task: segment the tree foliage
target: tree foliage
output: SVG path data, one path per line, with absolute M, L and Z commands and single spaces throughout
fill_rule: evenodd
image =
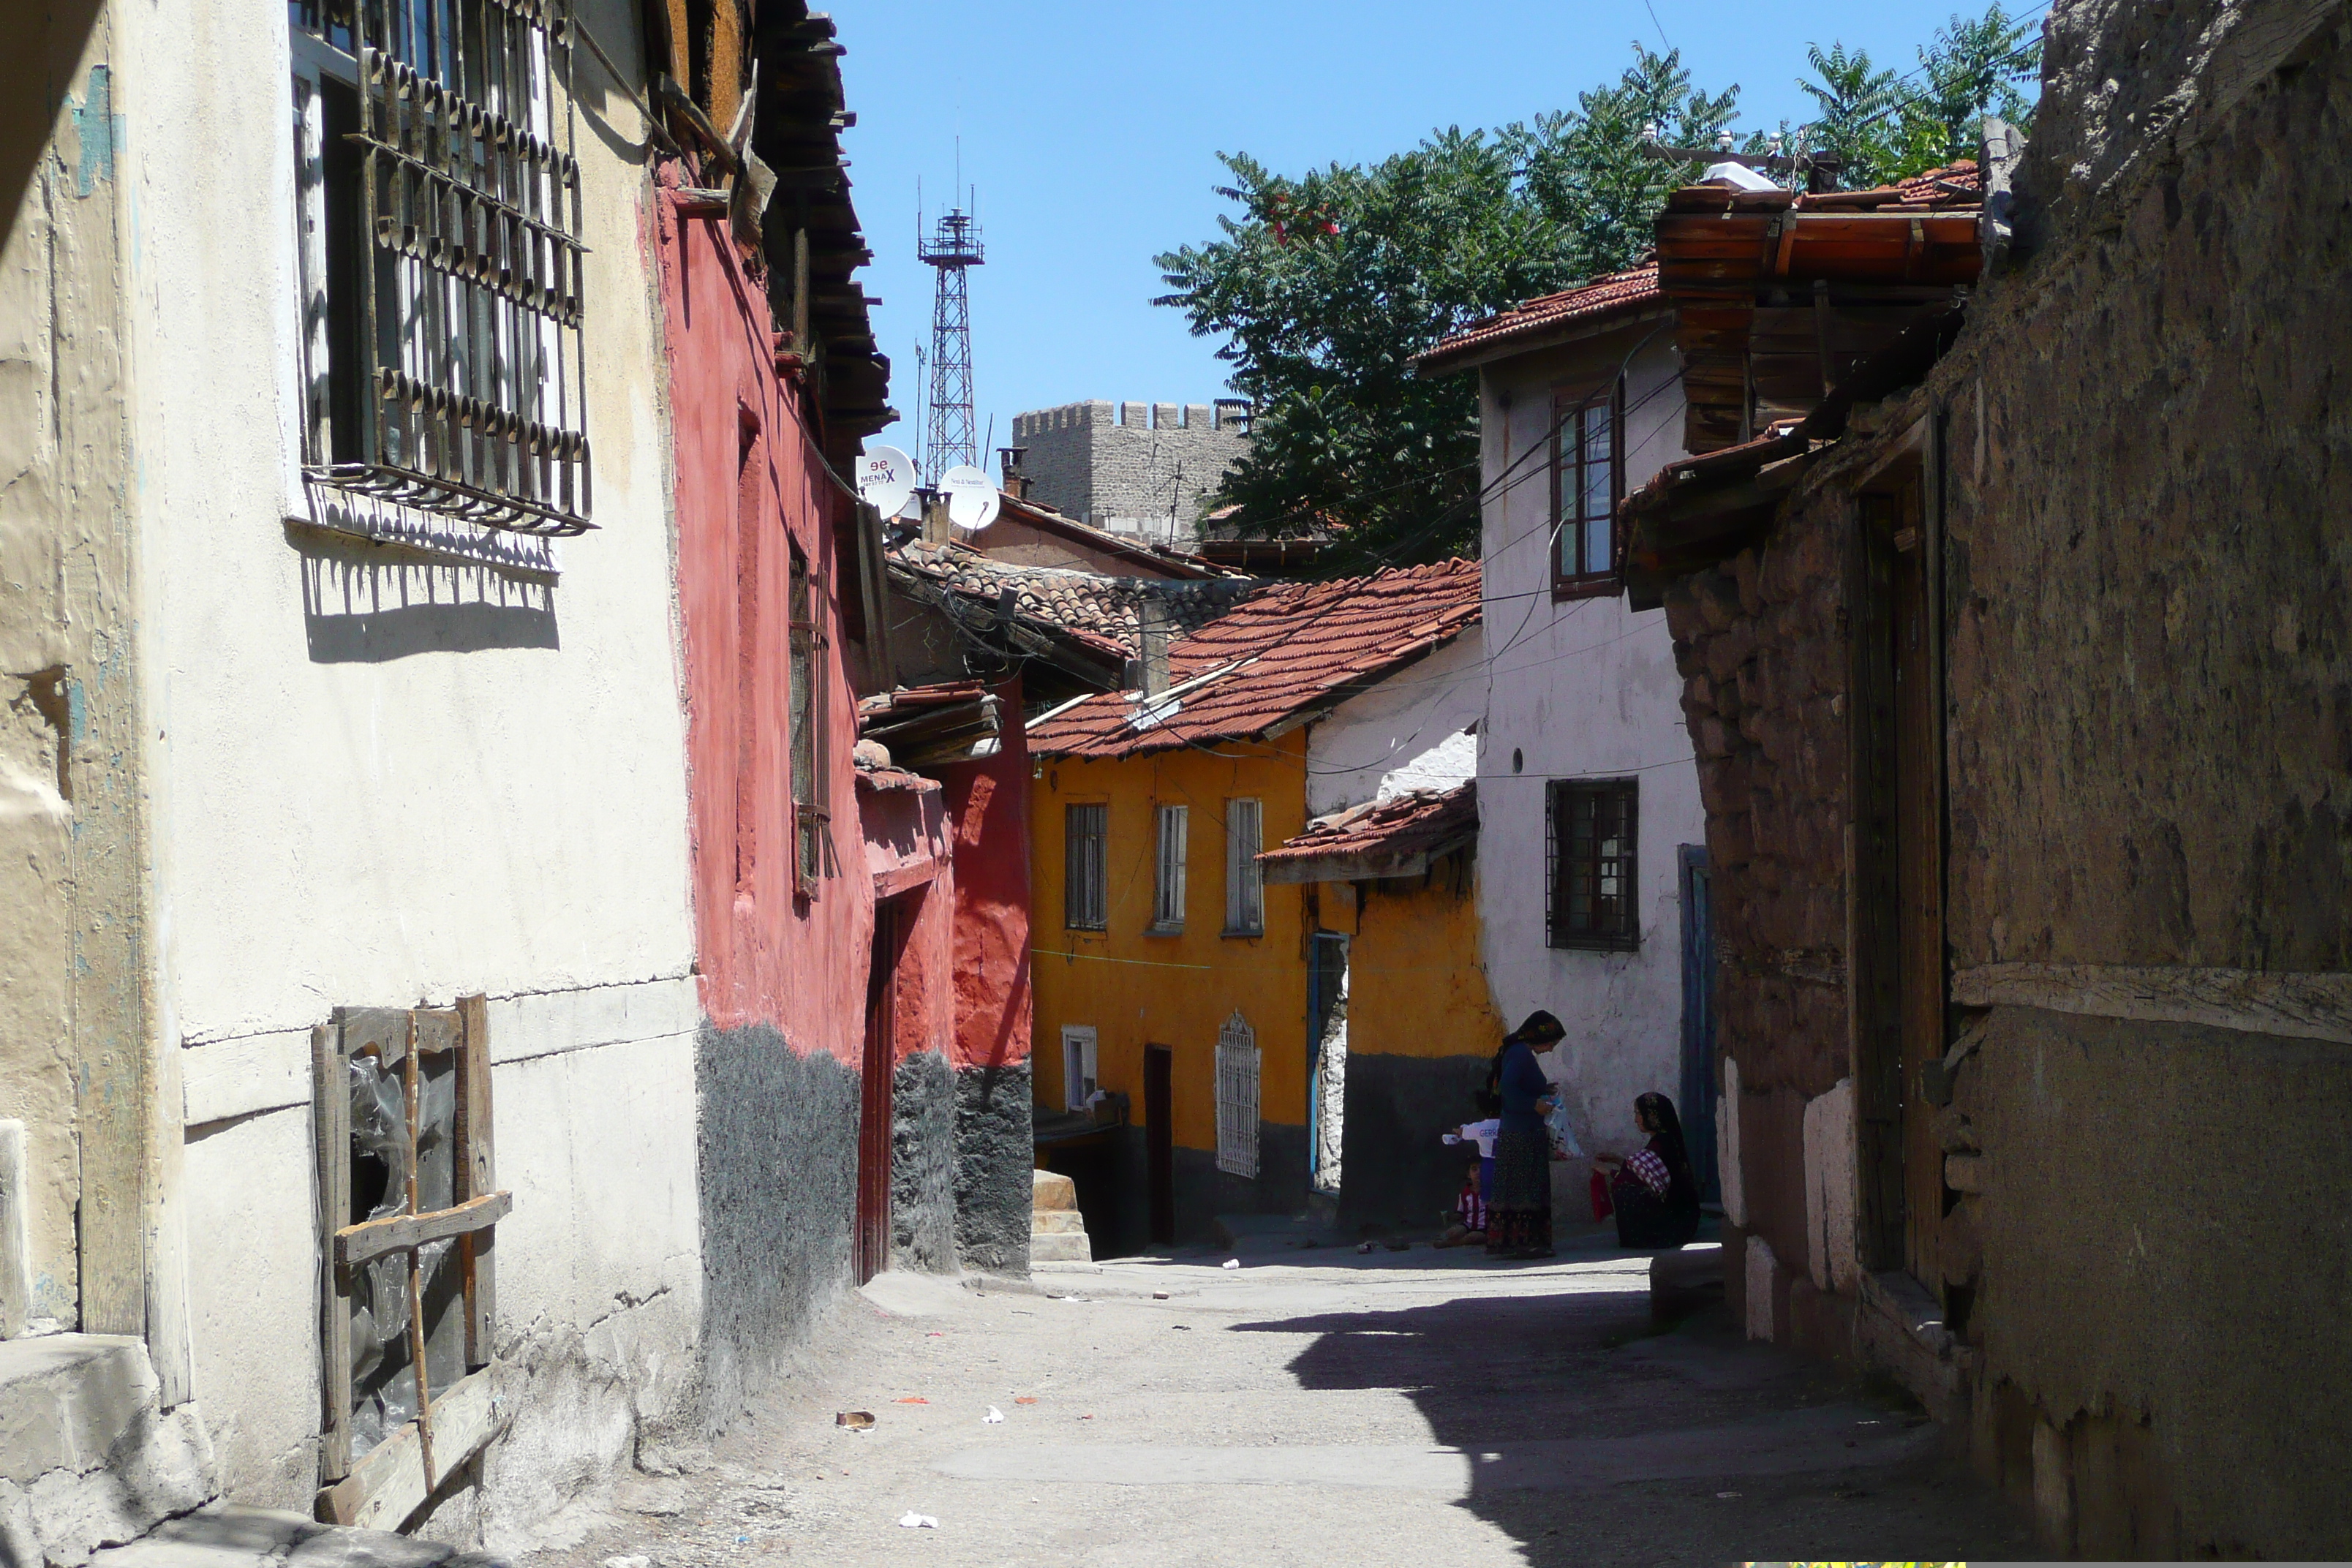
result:
M 1696 89 L 1676 52 L 1654 53 L 1638 43 L 1618 79 L 1580 95 L 1574 107 L 1487 132 L 1448 129 L 1378 163 L 1279 174 L 1243 153 L 1219 154 L 1233 181 L 1218 192 L 1239 210 L 1219 217 L 1220 237 L 1156 257 L 1171 292 L 1156 302 L 1184 310 L 1194 334 L 1220 338 L 1234 390 L 1256 405 L 1251 447 L 1209 504 L 1234 508 L 1234 531 L 1256 538 L 1330 528 L 1341 542 L 1333 565 L 1344 571 L 1476 552 L 1479 536 L 1478 430 L 1474 377 L 1419 377 L 1413 359 L 1447 333 L 1520 302 L 1631 265 L 1648 248 L 1665 192 L 1697 172 L 1664 163 L 1642 146 L 1647 123 L 1673 146 L 1707 146 L 1735 118 L 1738 89 Z M 1822 109 L 1806 142 L 1846 154 L 1845 184 L 1870 184 L 1968 156 L 1986 110 L 2021 123 L 2031 111 L 2015 85 L 2038 70 L 2039 48 L 1997 3 L 1975 22 L 1956 16 L 1920 53 L 1921 68 L 1906 79 L 1839 45 L 1810 54 L 1817 79 L 1800 83 Z
M 1732 116 L 1736 92 L 1696 92 L 1676 54 L 1654 54 L 1635 44 L 1633 63 L 1615 83 L 1580 95 L 1576 108 L 1487 132 L 1450 129 L 1370 166 L 1332 165 L 1296 177 L 1278 175 L 1244 153 L 1220 154 L 1234 181 L 1218 192 L 1241 210 L 1220 218 L 1222 237 L 1157 258 L 1171 292 L 1158 302 L 1184 310 L 1196 334 L 1221 336 L 1234 390 L 1256 405 L 1250 452 L 1228 476 L 1213 504 L 1237 506 L 1236 531 L 1259 537 L 1322 526 L 1338 530 L 1345 568 L 1475 553 L 1479 531 L 1475 388 L 1470 377 L 1421 378 L 1412 359 L 1447 332 L 1521 301 L 1630 264 L 1647 246 L 1664 190 L 1685 175 L 1640 152 L 1643 123 L 1655 120 L 1677 141 L 1710 139 Z

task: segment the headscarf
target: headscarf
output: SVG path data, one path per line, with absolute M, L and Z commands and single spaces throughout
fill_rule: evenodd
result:
M 1539 1009 L 1528 1016 L 1518 1027 L 1505 1037 L 1504 1045 L 1521 1043 L 1536 1049 L 1564 1038 L 1565 1029 L 1559 1020 L 1548 1011 Z
M 1668 1169 L 1671 1183 L 1668 1203 L 1686 1203 L 1696 1207 L 1698 1201 L 1697 1185 L 1676 1111 L 1671 1100 L 1664 1094 L 1654 1091 L 1640 1094 L 1635 1100 L 1636 1112 L 1654 1127 L 1653 1144 Z

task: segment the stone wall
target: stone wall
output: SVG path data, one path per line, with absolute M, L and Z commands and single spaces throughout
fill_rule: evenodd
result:
M 1192 539 L 1203 502 L 1248 446 L 1246 416 L 1227 404 L 1150 405 L 1094 400 L 1015 416 L 1013 443 L 1026 448 L 1023 468 L 1032 499 L 1098 527 L 1172 542 Z

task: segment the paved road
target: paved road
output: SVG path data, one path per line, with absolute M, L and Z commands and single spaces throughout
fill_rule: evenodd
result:
M 798 1376 L 679 1478 L 632 1477 L 598 1528 L 529 1568 L 594 1568 L 640 1555 L 654 1568 L 751 1563 L 1413 1564 L 1717 1563 L 1746 1559 L 1955 1559 L 2029 1555 L 2018 1521 L 1941 1454 L 1937 1429 L 1804 1362 L 1738 1341 L 1714 1313 L 1662 1336 L 1648 1333 L 1645 1259 L 1601 1256 L 1528 1267 L 1420 1247 L 1404 1254 L 1308 1253 L 1225 1270 L 1208 1258 L 1111 1264 L 1092 1274 L 1040 1275 L 1041 1295 L 977 1290 L 919 1277 L 886 1276 L 835 1313 Z M 836 1427 L 840 1410 L 873 1412 L 871 1433 Z M 900 1527 L 909 1510 L 936 1518 L 937 1530 Z

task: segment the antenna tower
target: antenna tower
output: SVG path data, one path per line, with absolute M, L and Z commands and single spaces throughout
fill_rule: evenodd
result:
M 966 270 L 984 261 L 977 219 L 962 208 L 952 208 L 940 217 L 930 237 L 919 237 L 919 259 L 937 269 L 931 348 L 929 411 L 923 471 L 930 483 L 956 465 L 977 465 L 978 452 L 975 424 Z

